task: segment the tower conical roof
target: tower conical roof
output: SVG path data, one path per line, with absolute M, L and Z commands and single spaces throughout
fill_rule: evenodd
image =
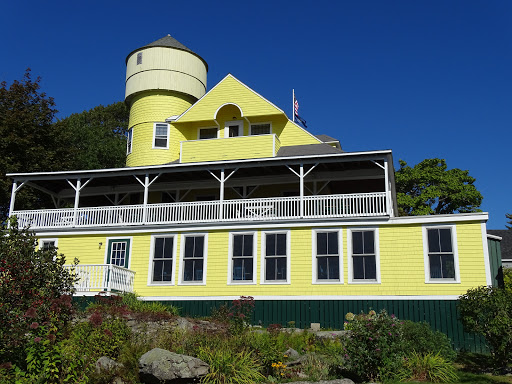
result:
M 196 56 L 202 60 L 206 66 L 206 70 L 208 70 L 208 66 L 205 60 L 201 56 L 194 52 L 184 45 L 178 41 L 169 34 L 155 41 L 137 49 L 136 49 L 126 56 L 126 63 L 129 57 L 136 52 L 149 47 L 165 47 L 177 49 L 181 50 L 186 51 Z

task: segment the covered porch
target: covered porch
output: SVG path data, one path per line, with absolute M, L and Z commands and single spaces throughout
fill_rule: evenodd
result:
M 16 216 L 20 225 L 34 230 L 153 225 L 173 225 L 197 223 L 237 222 L 393 216 L 396 211 L 392 160 L 390 150 L 322 155 L 296 156 L 186 164 L 175 163 L 158 166 L 138 167 L 102 170 L 21 174 L 8 174 L 14 179 L 10 209 L 10 216 Z M 16 195 L 23 186 L 30 186 L 50 196 L 54 206 L 28 210 L 15 208 Z

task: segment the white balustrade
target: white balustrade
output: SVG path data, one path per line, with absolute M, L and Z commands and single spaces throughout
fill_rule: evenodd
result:
M 74 266 L 65 266 L 65 268 L 74 272 L 76 276 L 75 288 L 77 293 L 84 292 L 97 292 L 104 291 L 127 292 L 134 293 L 133 289 L 135 272 L 119 266 L 108 264 L 81 264 Z
M 12 214 L 17 216 L 20 227 L 29 226 L 33 229 L 48 228 L 120 226 L 127 225 L 162 224 L 197 223 L 208 223 L 224 221 L 233 221 L 278 220 L 300 218 L 300 199 L 297 195 L 293 197 L 278 197 L 254 199 L 241 199 L 218 201 L 208 201 L 150 204 L 146 205 L 146 220 L 144 221 L 144 205 L 136 205 L 78 208 L 75 213 L 74 208 L 45 210 L 16 211 Z M 302 218 L 332 218 L 382 216 L 390 215 L 390 208 L 387 203 L 386 192 L 304 196 L 304 213 Z M 224 210 L 220 216 L 220 209 Z

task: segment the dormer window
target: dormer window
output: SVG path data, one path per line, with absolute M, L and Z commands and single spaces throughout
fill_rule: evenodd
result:
M 250 129 L 250 135 L 258 135 L 271 134 L 271 124 L 269 123 L 260 123 L 256 124 L 251 124 Z
M 154 126 L 154 141 L 153 148 L 157 148 L 168 149 L 169 126 L 169 124 L 163 123 L 155 123 Z

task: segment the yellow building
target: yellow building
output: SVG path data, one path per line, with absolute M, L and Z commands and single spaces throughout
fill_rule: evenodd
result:
M 429 320 L 429 308 L 453 308 L 456 298 L 472 287 L 492 284 L 493 278 L 487 244 L 486 213 L 397 218 L 392 151 L 343 152 L 338 141 L 325 135 L 315 136 L 288 118 L 283 111 L 230 74 L 206 92 L 207 62 L 169 35 L 127 55 L 126 102 L 130 107 L 126 168 L 8 175 L 14 180 L 11 209 L 21 225 L 30 225 L 43 245 L 54 244 L 68 259 L 79 258 L 77 295 L 93 295 L 101 291 L 134 291 L 144 299 L 170 302 L 182 307 L 184 312 L 204 314 L 212 307 L 243 295 L 252 296 L 261 304 L 254 320 L 264 323 L 294 321 L 305 326 L 310 320 L 339 328 L 345 312 L 385 308 L 400 315 Z M 51 195 L 56 206 L 45 210 L 16 211 L 15 194 L 26 183 Z

